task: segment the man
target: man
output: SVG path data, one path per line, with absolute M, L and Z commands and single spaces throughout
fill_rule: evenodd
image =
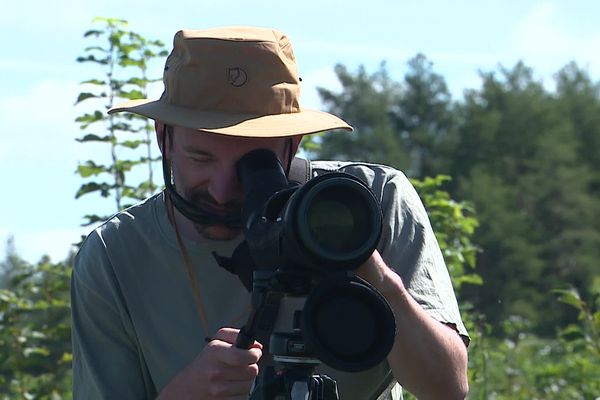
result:
M 72 281 L 74 398 L 247 399 L 264 360 L 263 343 L 256 342 L 246 350 L 233 345 L 249 311 L 250 296 L 238 278 L 218 265 L 212 253 L 230 255 L 243 238 L 235 222 L 245 195 L 236 173 L 236 161 L 256 148 L 271 150 L 288 170 L 303 135 L 334 129 L 352 130 L 348 124 L 331 114 L 299 108 L 299 79 L 291 44 L 285 35 L 272 29 L 237 27 L 199 31 L 186 29 L 175 34 L 173 50 L 166 62 L 164 74 L 165 91 L 159 101 L 137 100 L 115 107 L 108 112 L 129 111 L 154 119 L 163 161 L 166 190 L 112 217 L 88 236 L 77 256 Z M 464 399 L 468 387 L 466 375 L 468 335 L 462 323 L 449 277 L 422 203 L 403 174 L 388 167 L 355 163 L 313 162 L 314 175 L 335 169 L 353 174 L 369 184 L 384 209 L 384 230 L 379 246 L 357 272 L 388 300 L 396 321 L 395 343 L 385 362 L 367 371 L 351 374 L 322 368 L 337 381 L 341 399 L 402 398 L 397 382 L 421 399 Z

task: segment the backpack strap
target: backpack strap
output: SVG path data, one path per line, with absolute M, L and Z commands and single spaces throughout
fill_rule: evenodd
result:
M 288 181 L 297 183 L 302 184 L 306 183 L 310 179 L 312 178 L 312 168 L 309 160 L 297 157 L 294 157 L 291 164 L 290 170 L 288 176 Z

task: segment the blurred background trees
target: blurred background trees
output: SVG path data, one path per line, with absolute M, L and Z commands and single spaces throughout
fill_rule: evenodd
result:
M 570 284 L 585 295 L 589 294 L 593 279 L 600 271 L 600 198 L 598 190 L 600 149 L 600 85 L 591 81 L 586 71 L 571 63 L 556 74 L 557 88 L 553 93 L 533 79 L 533 71 L 523 64 L 482 74 L 482 88 L 466 92 L 463 100 L 453 102 L 442 77 L 433 71 L 432 64 L 421 54 L 408 62 L 408 70 L 402 82 L 392 81 L 383 63 L 378 71 L 370 75 L 361 67 L 354 74 L 339 64 L 335 69 L 343 89 L 338 94 L 321 88 L 321 94 L 327 110 L 339 114 L 355 127 L 353 134 L 333 133 L 322 138 L 320 150 L 314 151 L 316 157 L 360 160 L 395 165 L 413 178 L 422 179 L 443 174 L 451 177 L 443 186 L 453 199 L 471 204 L 479 222 L 475 241 L 480 250 L 477 260 L 477 273 L 482 276 L 483 285 L 466 285 L 461 288 L 461 299 L 470 303 L 487 317 L 496 334 L 502 335 L 502 324 L 514 314 L 530 321 L 530 329 L 543 336 L 554 335 L 557 327 L 573 321 L 573 311 L 559 305 L 555 297 L 548 295 L 552 289 Z

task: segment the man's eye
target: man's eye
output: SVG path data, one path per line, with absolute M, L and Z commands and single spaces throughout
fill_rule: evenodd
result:
M 209 158 L 199 157 L 190 157 L 191 161 L 193 161 L 195 163 L 205 163 L 211 160 Z

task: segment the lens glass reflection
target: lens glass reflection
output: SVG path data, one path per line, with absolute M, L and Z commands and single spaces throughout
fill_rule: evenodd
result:
M 335 252 L 349 252 L 354 250 L 363 243 L 367 236 L 368 217 L 361 197 L 347 189 L 338 187 L 324 190 L 316 196 L 308 210 L 308 221 L 310 233 L 316 243 L 324 250 Z

